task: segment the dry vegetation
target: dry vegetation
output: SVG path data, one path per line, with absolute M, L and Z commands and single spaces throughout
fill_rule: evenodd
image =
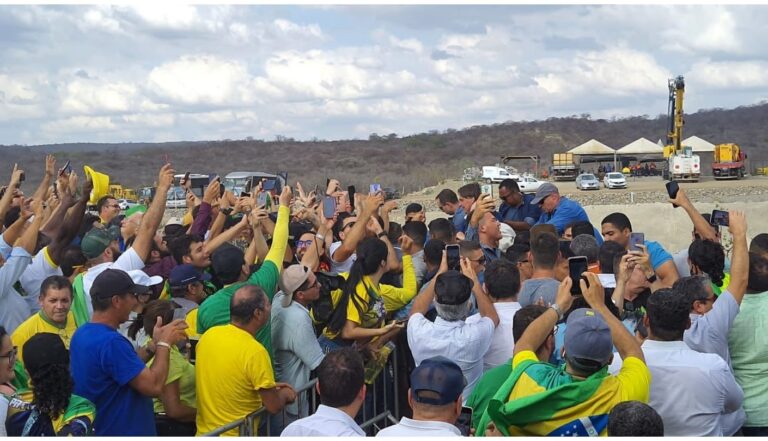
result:
M 446 179 L 460 177 L 464 168 L 496 163 L 502 155 L 540 155 L 544 165 L 549 161 L 550 155 L 594 138 L 614 147 L 620 147 L 642 136 L 654 141 L 665 137 L 666 117 L 660 116 L 652 119 L 646 116 L 609 120 L 593 120 L 587 115 L 575 116 L 564 118 L 551 118 L 543 121 L 503 123 L 473 127 L 460 130 L 451 129 L 401 137 L 395 134 L 381 135 L 373 134 L 366 140 L 323 141 L 319 140 L 300 142 L 280 136 L 274 142 L 249 139 L 199 142 L 105 144 L 63 144 L 27 147 L 23 146 L 4 146 L 1 151 L 6 175 L 15 161 L 27 168 L 27 179 L 33 183 L 39 181 L 45 152 L 55 152 L 60 160 L 70 159 L 79 171 L 84 163 L 109 174 L 113 180 L 132 187 L 152 184 L 165 153 L 178 171 L 211 172 L 222 174 L 237 170 L 272 172 L 286 170 L 292 183 L 298 176 L 306 188 L 324 184 L 326 177 L 331 176 L 365 189 L 371 181 L 410 192 Z M 718 109 L 703 111 L 686 116 L 685 136 L 696 135 L 715 143 L 738 142 L 749 155 L 754 167 L 768 161 L 768 103 L 729 110 Z

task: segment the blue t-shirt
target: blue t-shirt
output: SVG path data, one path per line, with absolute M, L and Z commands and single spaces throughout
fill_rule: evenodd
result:
M 659 266 L 672 259 L 671 254 L 666 251 L 658 242 L 652 241 L 645 241 L 644 244 L 646 245 L 648 253 L 650 258 L 650 262 L 654 270 L 657 270 Z
M 456 230 L 456 232 L 465 232 L 468 224 L 466 217 L 466 213 L 464 212 L 463 207 L 459 206 L 451 219 Z
M 142 372 L 146 367 L 136 353 L 131 344 L 125 337 L 107 325 L 96 323 L 86 323 L 75 332 L 71 340 L 70 351 L 71 372 L 75 383 L 74 393 L 90 400 L 96 407 L 96 417 L 94 423 L 94 431 L 96 436 L 156 436 L 156 432 L 152 399 L 141 394 L 130 386 L 129 382 Z
M 589 218 L 585 211 L 578 202 L 562 197 L 558 205 L 553 213 L 542 212 L 537 224 L 553 224 L 557 231 L 558 236 L 562 235 L 566 227 L 570 224 L 577 221 L 585 221 L 589 222 Z M 601 232 L 595 230 L 598 236 Z
M 541 216 L 542 212 L 539 206 L 530 203 L 534 199 L 535 195 L 529 194 L 523 196 L 523 201 L 521 205 L 517 207 L 513 207 L 504 202 L 500 206 L 498 212 L 498 217 L 499 221 L 527 222 L 530 226 L 534 225 Z

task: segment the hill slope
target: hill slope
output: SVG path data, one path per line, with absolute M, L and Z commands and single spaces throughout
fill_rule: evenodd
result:
M 292 183 L 297 176 L 301 178 L 306 189 L 324 183 L 327 176 L 338 177 L 343 183 L 365 188 L 372 182 L 378 182 L 385 186 L 395 186 L 408 192 L 437 183 L 446 178 L 459 178 L 464 168 L 497 163 L 502 155 L 540 155 L 546 165 L 553 152 L 560 152 L 593 138 L 615 148 L 623 146 L 642 136 L 654 142 L 666 137 L 666 116 L 651 119 L 646 116 L 611 120 L 593 120 L 585 115 L 528 122 L 512 122 L 425 133 L 405 137 L 372 135 L 368 140 L 313 141 L 299 142 L 288 139 L 269 142 L 257 140 L 235 140 L 192 142 L 104 144 L 60 144 L 25 147 L 19 146 L 0 146 L 4 164 L 20 163 L 25 167 L 30 183 L 39 182 L 45 153 L 54 152 L 61 162 L 70 159 L 78 171 L 85 163 L 99 171 L 106 171 L 113 180 L 132 187 L 152 184 L 166 153 L 177 171 L 215 172 L 223 175 L 236 170 L 273 172 L 286 170 Z M 720 109 L 708 110 L 686 115 L 685 137 L 695 135 L 714 143 L 735 142 L 743 147 L 755 166 L 768 159 L 768 103 L 727 110 Z M 1 173 L 8 175 L 11 166 L 6 166 Z

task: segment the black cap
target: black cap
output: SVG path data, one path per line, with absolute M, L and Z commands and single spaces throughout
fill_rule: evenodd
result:
M 32 373 L 36 372 L 44 366 L 57 364 L 69 366 L 70 361 L 69 352 L 66 348 L 61 337 L 56 334 L 50 333 L 39 333 L 32 336 L 23 346 L 23 362 L 25 367 L 28 372 Z
M 245 260 L 243 251 L 233 245 L 225 244 L 214 251 L 211 256 L 211 266 L 214 272 L 218 276 L 239 274 L 243 265 L 245 264 Z
M 110 298 L 115 295 L 134 294 L 143 294 L 151 291 L 149 286 L 135 284 L 132 278 L 124 271 L 117 269 L 107 269 L 96 277 L 90 289 L 90 294 L 92 298 Z
M 445 305 L 459 305 L 464 303 L 469 299 L 473 285 L 473 281 L 458 271 L 453 270 L 449 270 L 438 276 L 435 282 L 435 293 L 437 303 Z

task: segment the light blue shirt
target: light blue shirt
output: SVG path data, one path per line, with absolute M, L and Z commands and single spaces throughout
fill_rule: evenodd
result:
M 17 282 L 32 260 L 32 256 L 24 249 L 20 247 L 14 247 L 11 252 L 5 263 L 0 269 L 0 323 L 7 331 L 10 334 L 31 315 L 32 307 L 37 305 L 37 297 L 32 298 L 21 296 L 13 285 Z

